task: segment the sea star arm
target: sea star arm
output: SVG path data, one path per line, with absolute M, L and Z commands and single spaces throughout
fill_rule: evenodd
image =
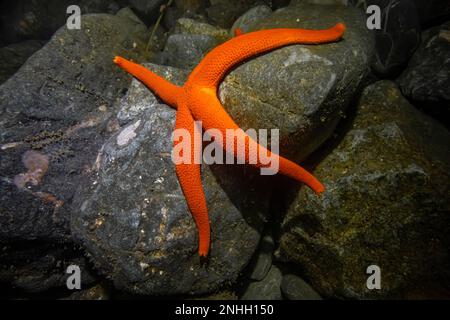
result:
M 225 110 L 218 99 L 214 89 L 206 88 L 197 88 L 198 91 L 195 90 L 191 93 L 187 93 L 187 101 L 193 116 L 197 120 L 201 120 L 205 130 L 214 128 L 220 130 L 224 138 L 221 146 L 226 150 L 228 142 L 226 140 L 228 129 L 234 130 L 235 134 L 231 143 L 233 146 L 233 152 L 236 157 L 240 156 L 238 152 L 238 144 L 244 142 L 245 144 L 245 163 L 249 163 L 259 168 L 269 166 L 261 162 L 259 156 L 255 164 L 250 163 L 250 150 L 259 150 L 257 154 L 265 154 L 272 159 L 276 158 L 279 162 L 278 172 L 282 174 L 304 183 L 317 193 L 322 193 L 325 189 L 323 185 L 312 175 L 300 166 L 293 162 L 281 156 L 275 154 L 259 144 L 244 132 L 238 126 Z
M 188 206 L 191 212 L 197 226 L 199 241 L 199 245 L 198 252 L 200 257 L 205 257 L 208 255 L 210 243 L 210 227 L 207 206 L 201 180 L 200 164 L 195 162 L 195 156 L 194 139 L 195 135 L 194 130 L 194 120 L 188 108 L 184 103 L 180 103 L 178 108 L 176 120 L 176 129 L 182 129 L 187 130 L 191 139 L 191 158 L 189 163 L 176 164 L 176 172 Z M 174 144 L 180 143 L 180 141 L 174 141 Z
M 129 73 L 141 81 L 150 89 L 154 92 L 166 103 L 174 108 L 177 108 L 177 100 L 183 89 L 173 84 L 149 70 L 141 65 L 135 63 L 118 56 L 116 56 L 113 62 Z
M 262 30 L 242 34 L 233 38 L 213 49 L 200 63 L 193 71 L 188 79 L 187 83 L 195 83 L 203 85 L 216 87 L 225 75 L 233 66 L 259 54 L 270 51 L 283 46 L 295 44 L 318 44 L 334 42 L 340 39 L 343 35 L 345 31 L 345 25 L 341 23 L 337 23 L 334 27 L 323 30 L 289 29 L 285 28 Z

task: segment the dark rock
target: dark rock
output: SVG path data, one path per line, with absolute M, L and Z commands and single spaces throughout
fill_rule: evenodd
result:
M 195 13 L 200 11 L 204 9 L 206 5 L 207 1 L 201 0 L 174 0 L 175 4 L 178 9 L 183 12 L 188 13 Z
M 193 69 L 201 60 L 206 53 L 217 45 L 217 42 L 214 37 L 206 35 L 175 34 L 170 36 L 169 37 L 165 47 L 158 60 L 158 63 L 188 70 Z
M 164 0 L 129 0 L 130 6 L 142 20 L 145 23 L 149 25 L 155 22 L 160 13 L 160 7 L 168 1 Z
M 224 42 L 230 38 L 227 30 L 214 26 L 204 22 L 188 18 L 179 18 L 176 23 L 174 33 L 177 34 L 183 34 L 204 35 L 211 36 L 215 38 L 218 44 Z
M 115 127 L 110 118 L 116 107 L 115 102 L 129 86 L 130 77 L 112 63 L 114 55 L 119 54 L 140 61 L 145 46 L 146 28 L 129 9 L 124 9 L 115 16 L 103 14 L 82 16 L 82 30 L 60 29 L 46 46 L 32 56 L 20 70 L 0 87 L 0 111 L 2 115 L 0 122 L 0 240 L 25 239 L 66 239 L 69 235 L 67 225 L 70 214 L 69 209 L 75 188 L 88 176 L 99 149 Z M 23 157 L 30 149 L 49 159 L 48 169 L 40 182 L 24 185 L 20 182 L 29 169 Z
M 188 294 L 201 294 L 215 291 L 225 284 L 234 281 L 242 269 L 247 265 L 257 246 L 268 210 L 267 200 L 270 189 L 258 172 L 247 166 L 202 166 L 202 177 L 211 221 L 212 241 L 209 262 L 206 268 L 200 265 L 197 250 L 197 230 L 178 183 L 171 157 L 171 134 L 174 127 L 175 111 L 167 106 L 155 102 L 135 113 L 135 119 L 131 115 L 127 126 L 109 140 L 103 147 L 98 158 L 98 173 L 90 188 L 80 188 L 76 203 L 78 210 L 72 222 L 72 231 L 92 256 L 92 260 L 101 272 L 111 278 L 118 289 L 138 294 L 161 295 Z M 127 93 L 129 97 L 123 100 L 123 104 L 140 104 L 133 96 L 142 97 L 143 101 L 156 101 L 144 95 L 152 96 L 151 92 L 141 84 L 135 83 Z M 124 113 L 131 108 L 126 105 L 121 108 Z M 160 75 L 166 75 L 175 69 L 168 69 Z M 148 65 L 153 70 L 158 69 Z
M 411 59 L 406 70 L 402 74 L 397 81 L 404 95 L 413 100 L 422 103 L 431 103 L 440 104 L 450 110 L 450 21 L 440 26 L 433 28 L 422 33 L 422 43 Z
M 230 28 L 237 18 L 250 9 L 258 5 L 270 5 L 271 1 L 265 0 L 210 0 L 211 5 L 206 9 L 208 16 L 213 22 L 215 24 L 223 28 Z
M 0 85 L 5 81 L 17 71 L 33 53 L 40 49 L 43 45 L 43 42 L 35 40 L 30 40 L 13 44 L 0 48 Z
M 251 282 L 243 294 L 240 300 L 282 300 L 282 295 L 280 287 L 283 276 L 281 271 L 273 264 L 269 272 L 263 280 Z
M 234 31 L 238 28 L 245 33 L 249 31 L 251 26 L 259 20 L 268 17 L 272 13 L 272 9 L 266 5 L 261 5 L 250 9 L 241 16 L 236 20 L 231 28 L 231 36 L 234 36 Z
M 68 266 L 73 265 L 80 267 L 81 275 L 81 286 L 84 287 L 94 282 L 95 277 L 82 253 L 71 245 L 61 244 L 51 244 L 31 242 L 25 242 L 18 244 L 2 244 L 0 252 L 0 282 L 8 285 L 9 289 L 20 290 L 24 292 L 31 293 L 43 292 L 55 288 L 66 288 L 66 283 L 67 279 L 70 275 L 66 272 Z
M 318 166 L 314 172 L 315 176 L 326 185 L 326 190 L 322 197 L 317 197 L 303 187 L 289 202 L 280 243 L 281 258 L 297 264 L 305 274 L 305 278 L 323 296 L 345 298 L 422 298 L 449 296 L 450 274 L 450 263 L 448 226 L 450 222 L 449 182 L 450 164 L 450 133 L 434 120 L 424 115 L 411 106 L 392 82 L 382 81 L 365 88 L 350 128 L 338 145 Z M 369 275 L 365 272 L 370 265 L 378 265 L 381 270 L 381 290 L 370 290 L 365 286 Z
M 15 1 L 3 1 L 0 5 L 0 12 L 2 12 L 0 19 L 1 28 L 4 38 L 7 43 L 18 42 L 27 39 L 35 39 L 48 40 L 53 34 L 57 30 L 64 25 L 69 16 L 66 12 L 69 5 L 78 5 L 81 10 L 81 14 L 100 13 L 104 13 L 115 14 L 125 1 L 95 0 L 53 0 L 39 1 L 17 0 Z
M 419 19 L 422 25 L 427 26 L 434 23 L 434 24 L 442 19 L 447 19 L 450 14 L 450 6 L 448 0 L 413 0 L 417 8 Z
M 104 285 L 100 284 L 97 284 L 87 289 L 76 291 L 68 297 L 61 300 L 109 300 L 110 298 L 110 291 L 108 287 Z
M 365 11 L 368 5 L 378 5 L 381 9 L 382 16 L 380 29 L 374 31 L 376 42 L 375 58 L 372 67 L 377 74 L 383 76 L 391 76 L 397 74 L 402 70 L 420 43 L 420 24 L 416 7 L 414 1 L 406 0 L 351 0 L 350 2 L 356 5 Z
M 322 300 L 316 291 L 308 284 L 304 280 L 297 276 L 292 274 L 284 275 L 281 284 L 281 289 L 283 294 L 287 299 L 292 300 Z
M 249 267 L 250 272 L 249 277 L 252 280 L 261 281 L 266 276 L 270 269 L 272 265 L 272 257 L 275 245 L 274 240 L 270 234 L 266 234 L 261 240 L 257 251 L 253 257 Z
M 250 60 L 231 71 L 219 87 L 219 98 L 234 120 L 245 130 L 249 128 L 279 128 L 281 154 L 291 159 L 299 161 L 303 159 L 318 147 L 330 136 L 352 97 L 356 92 L 360 82 L 368 72 L 372 48 L 371 36 L 365 25 L 365 18 L 357 9 L 343 6 L 321 6 L 301 4 L 280 9 L 252 26 L 253 30 L 284 27 L 291 28 L 301 28 L 320 29 L 332 27 L 338 22 L 345 22 L 347 29 L 343 41 L 322 45 L 295 45 L 282 48 Z

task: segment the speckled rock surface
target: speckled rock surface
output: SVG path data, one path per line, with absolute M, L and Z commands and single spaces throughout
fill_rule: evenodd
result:
M 228 33 L 226 29 L 220 28 L 207 23 L 188 18 L 181 18 L 176 21 L 176 24 L 174 30 L 174 34 L 187 34 L 206 35 L 214 37 L 217 41 L 219 43 L 223 42 L 229 39 Z
M 140 61 L 147 36 L 146 28 L 129 9 L 123 9 L 116 16 L 104 14 L 82 16 L 82 30 L 60 29 L 46 45 L 32 56 L 20 70 L 0 87 L 0 202 L 0 241 L 46 239 L 65 239 L 68 235 L 67 223 L 70 215 L 69 209 L 74 190 L 89 173 L 101 144 L 114 132 L 116 120 L 110 121 L 116 107 L 115 102 L 129 86 L 130 77 L 111 62 L 116 53 Z M 37 183 L 24 186 L 16 183 L 16 178 L 27 172 L 26 152 L 32 150 L 48 161 L 42 178 Z
M 114 136 L 104 145 L 99 155 L 97 173 L 89 188 L 80 188 L 76 201 L 78 210 L 72 221 L 72 232 L 87 250 L 98 270 L 112 279 L 115 287 L 134 293 L 155 295 L 198 294 L 212 292 L 224 284 L 234 281 L 240 272 L 248 263 L 258 244 L 261 232 L 268 210 L 268 182 L 249 166 L 202 166 L 202 177 L 210 216 L 212 236 L 211 253 L 207 267 L 199 263 L 197 248 L 197 230 L 179 186 L 171 156 L 171 134 L 174 127 L 175 111 L 167 106 L 155 102 L 139 112 Z M 152 101 L 151 92 L 137 81 L 128 92 L 121 110 L 129 110 L 129 102 L 139 105 L 139 101 L 131 96 L 141 97 L 142 101 Z M 160 74 L 176 77 L 174 69 L 167 69 Z
M 280 132 L 280 153 L 295 160 L 302 160 L 318 147 L 330 136 L 361 80 L 367 73 L 372 50 L 371 36 L 365 25 L 365 18 L 357 9 L 341 6 L 319 6 L 301 4 L 280 9 L 252 26 L 252 30 L 283 27 L 320 29 L 332 27 L 338 22 L 344 22 L 348 27 L 342 42 L 321 45 L 296 45 L 285 47 L 250 60 L 234 69 L 224 80 L 220 86 L 219 93 L 220 99 L 232 117 L 244 130 L 250 128 L 278 128 Z
M 450 133 L 434 120 L 422 114 L 407 102 L 393 82 L 381 81 L 367 87 L 364 91 L 354 118 L 348 131 L 333 151 L 327 155 L 313 173 L 326 185 L 326 191 L 320 199 L 304 188 L 289 201 L 280 244 L 281 258 L 297 263 L 305 272 L 305 278 L 322 296 L 346 298 L 393 298 L 448 297 L 450 284 L 450 266 L 448 226 L 450 222 L 449 182 L 450 164 Z M 369 290 L 366 286 L 367 275 L 365 269 L 373 263 L 381 268 L 381 290 Z
M 442 25 L 430 29 L 422 33 L 422 43 L 409 62 L 407 69 L 406 69 L 397 81 L 404 95 L 413 100 L 421 102 L 442 103 L 450 111 L 450 20 Z
M 157 63 L 183 69 L 191 70 L 199 63 L 206 53 L 219 44 L 217 40 L 214 36 L 201 34 L 174 34 L 169 36 L 165 45 L 163 52 L 158 56 Z

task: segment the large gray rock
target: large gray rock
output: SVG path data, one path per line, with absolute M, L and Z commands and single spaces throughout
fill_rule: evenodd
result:
M 168 37 L 164 50 L 159 56 L 157 62 L 161 64 L 184 69 L 191 70 L 199 63 L 206 53 L 219 44 L 217 40 L 212 35 L 194 34 L 173 34 Z
M 117 288 L 134 293 L 156 295 L 198 294 L 216 291 L 223 284 L 233 282 L 248 263 L 257 246 L 268 210 L 268 180 L 262 178 L 258 172 L 247 166 L 202 166 L 202 178 L 208 206 L 212 235 L 211 250 L 208 264 L 204 266 L 200 263 L 197 251 L 197 230 L 179 186 L 171 156 L 172 145 L 171 136 L 174 128 L 175 110 L 157 102 L 150 91 L 140 83 L 134 81 L 121 105 L 120 114 L 126 117 L 126 125 L 103 146 L 98 156 L 96 174 L 89 188 L 81 187 L 77 196 L 76 207 L 72 222 L 72 231 L 88 251 L 98 270 L 110 278 Z M 173 68 L 159 68 L 153 65 L 146 65 L 166 78 L 177 79 L 183 76 Z M 132 105 L 143 106 L 133 111 Z
M 448 250 L 450 243 L 448 228 L 450 221 L 450 203 L 448 195 L 450 188 L 450 133 L 434 120 L 420 113 L 405 100 L 394 83 L 382 80 L 365 89 L 350 128 L 334 150 L 329 153 L 314 171 L 315 176 L 325 184 L 326 190 L 322 197 L 317 197 L 303 187 L 289 202 L 280 243 L 281 258 L 297 263 L 305 273 L 305 277 L 323 296 L 345 298 L 424 298 L 448 296 L 450 280 L 450 255 Z M 381 268 L 381 290 L 370 290 L 365 286 L 369 276 L 365 271 L 372 264 Z
M 323 45 L 292 45 L 252 59 L 234 69 L 223 81 L 219 89 L 219 98 L 234 120 L 244 129 L 253 128 L 279 129 L 281 154 L 295 160 L 302 160 L 318 147 L 330 136 L 348 104 L 368 70 L 373 46 L 371 35 L 366 28 L 364 16 L 356 9 L 350 7 L 306 5 L 299 4 L 280 9 L 252 26 L 251 30 L 286 27 L 291 28 L 299 28 L 322 29 L 332 27 L 338 22 L 344 22 L 347 27 L 344 39 L 340 42 Z
M 17 71 L 33 53 L 40 49 L 43 45 L 43 42 L 34 40 L 30 40 L 13 44 L 0 48 L 0 85 L 5 81 Z
M 140 61 L 147 36 L 146 28 L 128 8 L 115 15 L 101 14 L 82 16 L 82 30 L 69 30 L 62 28 L 57 32 L 44 48 L 34 54 L 20 70 L 0 87 L 0 156 L 0 241 L 44 239 L 65 239 L 68 235 L 67 223 L 70 215 L 69 209 L 75 189 L 89 173 L 100 147 L 115 129 L 116 101 L 129 86 L 130 76 L 112 63 L 114 55 L 118 54 Z M 115 117 L 110 122 L 112 113 Z
M 159 64 L 165 65 L 188 70 L 192 70 L 210 50 L 228 39 L 228 32 L 224 29 L 216 27 L 207 23 L 188 18 L 181 18 L 177 20 L 173 33 L 168 37 L 163 51 L 157 56 L 156 61 Z
M 428 30 L 422 33 L 422 43 L 409 62 L 407 69 L 406 69 L 397 81 L 404 95 L 413 100 L 423 103 L 440 103 L 450 111 L 450 20 L 442 25 Z

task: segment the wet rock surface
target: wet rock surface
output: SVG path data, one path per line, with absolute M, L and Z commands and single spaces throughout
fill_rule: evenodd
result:
M 254 281 L 250 282 L 250 283 L 241 297 L 242 300 L 282 300 L 282 295 L 280 287 L 282 279 L 282 273 L 280 269 L 276 266 L 272 265 L 269 271 L 265 277 L 260 281 Z
M 320 6 L 299 4 L 278 10 L 268 17 L 257 22 L 251 29 L 255 30 L 273 28 L 301 28 L 320 29 L 329 28 L 340 22 L 344 22 L 347 27 L 344 39 L 340 42 L 316 46 L 312 45 L 296 45 L 285 47 L 250 60 L 234 69 L 224 80 L 220 86 L 219 95 L 221 101 L 234 120 L 245 130 L 249 128 L 278 128 L 280 135 L 280 152 L 284 156 L 298 161 L 304 159 L 330 136 L 352 97 L 357 92 L 358 86 L 366 74 L 372 52 L 371 36 L 365 26 L 365 18 L 357 9 L 341 6 Z
M 115 16 L 103 14 L 83 17 L 81 30 L 60 29 L 46 46 L 34 54 L 20 70 L 0 87 L 0 105 L 2 116 L 0 123 L 1 174 L 0 187 L 0 240 L 66 239 L 69 235 L 67 225 L 70 214 L 68 208 L 76 188 L 88 174 L 103 141 L 114 132 L 115 125 L 110 120 L 116 101 L 128 87 L 131 78 L 111 63 L 115 54 L 121 54 L 139 60 L 142 56 L 146 28 L 128 9 L 124 9 Z M 32 158 L 45 159 L 36 162 Z
M 371 5 L 377 5 L 381 11 L 381 23 L 380 28 L 374 30 L 376 43 L 375 48 L 375 55 L 372 66 L 373 70 L 380 76 L 391 76 L 397 74 L 404 68 L 408 60 L 412 55 L 420 43 L 420 23 L 416 6 L 414 1 L 404 0 L 350 0 L 350 3 L 360 8 L 365 12 L 367 7 Z
M 317 197 L 304 188 L 289 201 L 280 247 L 281 257 L 298 265 L 305 270 L 306 278 L 318 292 L 327 297 L 356 298 L 408 298 L 445 296 L 450 282 L 448 249 L 450 240 L 448 233 L 450 203 L 447 196 L 449 188 L 450 133 L 434 120 L 422 114 L 407 102 L 393 82 L 382 81 L 365 88 L 350 128 L 341 141 L 319 164 L 314 173 L 327 187 L 322 197 Z M 366 286 L 367 275 L 366 270 L 371 264 L 381 267 L 383 284 L 380 290 L 368 290 Z
M 416 1 L 291 0 L 268 1 L 174 0 L 168 8 L 165 1 L 105 0 L 83 1 L 20 1 L 0 3 L 0 60 L 8 61 L 0 71 L 0 115 L 0 297 L 12 299 L 159 299 L 163 297 L 187 299 L 271 299 L 314 300 L 323 298 L 448 298 L 450 294 L 448 219 L 449 132 L 421 112 L 425 111 L 442 122 L 445 114 L 429 110 L 448 110 L 448 21 L 448 0 Z M 249 166 L 202 166 L 202 172 L 212 228 L 211 256 L 206 264 L 200 263 L 197 252 L 197 230 L 180 189 L 170 155 L 175 112 L 143 85 L 112 64 L 112 58 L 117 54 L 141 63 L 173 83 L 182 85 L 191 71 L 211 49 L 230 38 L 237 27 L 245 31 L 282 27 L 322 29 L 343 21 L 348 26 L 342 42 L 317 46 L 289 46 L 246 61 L 226 75 L 218 94 L 228 112 L 244 128 L 279 128 L 281 132 L 281 155 L 304 163 L 327 186 L 327 192 L 320 197 L 288 179 L 261 176 Z M 107 12 L 82 17 L 82 30 L 57 29 L 66 23 L 68 4 L 79 4 L 83 13 Z M 360 10 L 371 3 L 382 6 L 382 29 L 373 33 L 367 30 L 365 14 Z M 66 268 L 72 264 L 81 268 L 82 290 L 73 292 L 66 288 Z M 368 265 L 380 265 L 382 290 L 367 290 Z M 393 82 L 382 81 L 366 88 L 357 107 L 360 90 L 376 77 L 395 78 L 403 71 L 397 81 L 410 106 Z M 147 54 L 145 49 L 158 16 L 162 17 Z M 420 46 L 408 62 L 419 42 L 420 27 L 424 30 Z
M 48 243 L 43 243 L 21 242 L 23 243 L 6 244 L 2 244 L 0 255 L 0 284 L 8 283 L 11 289 L 20 290 L 24 292 L 33 294 L 42 293 L 50 289 L 64 288 L 67 294 L 66 282 L 69 275 L 66 271 L 70 265 L 75 265 L 79 267 L 81 272 L 80 283 L 82 287 L 87 286 L 95 281 L 95 273 L 93 273 L 91 267 L 85 258 L 81 250 L 71 245 L 56 243 L 52 244 Z M 1 290 L 1 296 L 7 294 L 6 290 Z
M 423 104 L 429 103 L 439 105 L 443 108 L 447 108 L 450 111 L 450 47 L 450 20 L 442 25 L 430 29 L 422 33 L 422 43 L 409 62 L 407 69 L 404 71 L 397 81 L 404 95 L 410 99 Z
M 321 300 L 320 296 L 311 286 L 298 276 L 291 274 L 287 274 L 283 276 L 281 284 L 281 289 L 284 297 L 290 300 Z
M 171 156 L 171 134 L 174 128 L 175 111 L 164 104 L 153 103 L 139 113 L 103 146 L 99 154 L 97 172 L 89 188 L 80 189 L 75 203 L 78 210 L 72 221 L 72 230 L 78 240 L 89 252 L 93 262 L 101 273 L 110 277 L 116 288 L 135 293 L 155 295 L 196 294 L 213 292 L 226 282 L 233 282 L 248 263 L 257 246 L 268 210 L 268 181 L 260 177 L 258 172 L 246 166 L 215 165 L 202 167 L 202 178 L 208 206 L 212 233 L 211 253 L 207 268 L 199 262 L 197 250 L 197 230 L 179 186 Z M 132 86 L 123 103 L 143 104 L 132 96 L 142 97 L 143 101 L 150 101 L 152 93 L 140 83 Z M 125 106 L 120 110 L 128 110 L 130 106 Z M 175 69 L 168 69 L 166 75 Z
M 17 71 L 26 61 L 33 53 L 37 51 L 45 44 L 41 41 L 29 40 L 6 46 L 0 48 L 0 85 L 5 81 Z

